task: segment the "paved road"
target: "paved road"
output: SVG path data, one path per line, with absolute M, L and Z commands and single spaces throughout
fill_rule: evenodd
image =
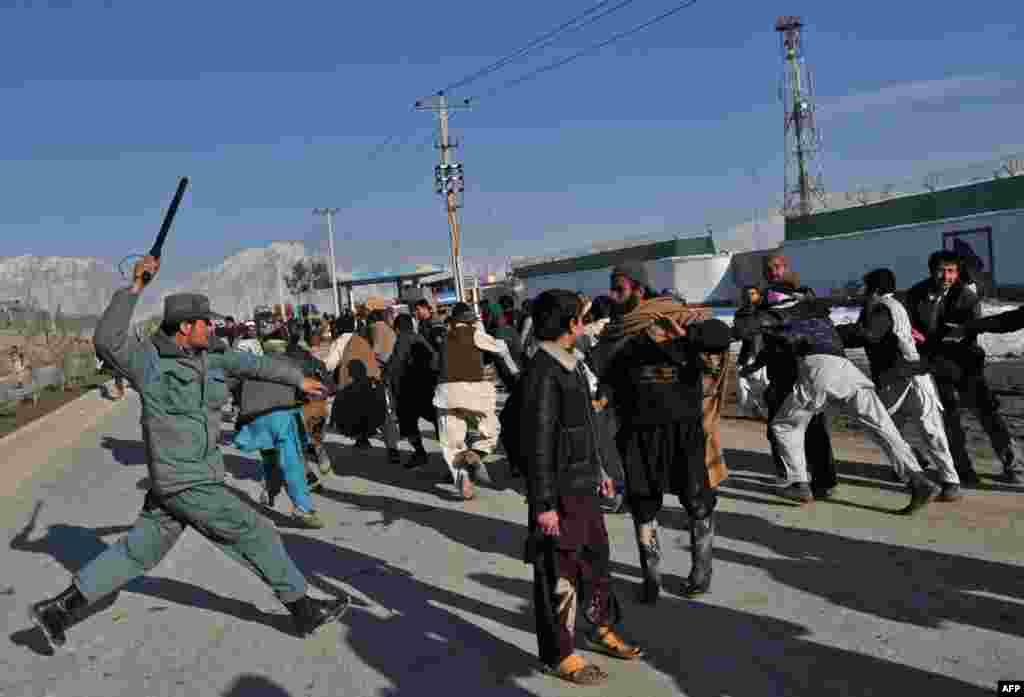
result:
M 70 650 L 50 657 L 24 617 L 27 604 L 64 588 L 69 575 L 128 529 L 141 503 L 145 476 L 135 397 L 117 405 L 74 444 L 59 449 L 0 511 L 9 542 L 0 552 L 0 612 L 8 627 L 0 647 L 0 697 L 143 697 L 148 695 L 278 697 L 464 694 L 485 696 L 578 695 L 588 692 L 537 673 L 529 611 L 530 569 L 520 561 L 526 506 L 515 488 L 485 492 L 470 504 L 455 501 L 453 487 L 439 483 L 442 465 L 437 455 L 430 471 L 413 474 L 387 464 L 382 449 L 358 456 L 339 440 L 330 444 L 337 470 L 319 504 L 332 524 L 322 531 L 300 531 L 278 521 L 288 547 L 317 589 L 345 588 L 355 603 L 340 623 L 303 642 L 286 633 L 291 621 L 263 584 L 194 533 L 188 533 L 150 577 L 134 582 L 70 632 Z M 701 697 L 900 695 L 965 697 L 991 694 L 998 678 L 1024 677 L 1023 495 L 991 483 L 962 505 L 936 505 L 914 520 L 891 515 L 905 500 L 867 447 L 840 440 L 844 477 L 837 501 L 798 508 L 771 497 L 761 425 L 729 421 L 724 436 L 733 475 L 721 498 L 713 593 L 697 603 L 670 592 L 655 609 L 631 603 L 639 568 L 628 516 L 609 516 L 616 588 L 625 604 L 628 633 L 649 647 L 646 662 L 625 664 L 599 658 L 613 675 L 605 694 L 639 697 L 682 695 Z M 663 517 L 669 591 L 685 577 L 689 564 L 683 515 L 673 500 Z M 227 459 L 237 486 L 255 492 L 255 461 L 232 452 Z

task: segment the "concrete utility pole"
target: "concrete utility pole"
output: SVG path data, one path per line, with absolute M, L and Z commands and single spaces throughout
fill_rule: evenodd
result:
M 329 233 L 329 241 L 330 261 L 331 265 L 330 274 L 334 312 L 336 317 L 340 316 L 340 304 L 336 276 L 336 264 L 334 240 L 333 216 L 339 212 L 340 208 L 316 208 L 312 211 L 314 215 L 324 215 L 327 217 Z
M 449 133 L 449 118 L 451 109 L 469 109 L 469 99 L 465 100 L 458 106 L 450 105 L 446 94 L 442 91 L 428 102 L 417 101 L 415 105 L 416 110 L 438 112 L 440 137 L 438 148 L 441 154 L 440 163 L 435 169 L 435 191 L 445 197 L 445 205 L 450 229 L 451 261 L 455 292 L 459 301 L 465 301 L 464 274 L 462 269 L 461 240 L 458 213 L 458 209 L 461 205 L 460 198 L 464 191 L 463 164 L 453 162 L 450 151 L 459 145 L 451 141 Z

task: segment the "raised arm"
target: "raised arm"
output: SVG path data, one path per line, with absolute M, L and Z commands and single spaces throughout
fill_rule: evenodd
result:
M 137 338 L 131 330 L 131 322 L 139 296 L 149 281 L 145 280 L 144 273 L 148 272 L 151 280 L 159 270 L 160 260 L 152 257 L 146 257 L 135 265 L 133 285 L 117 290 L 95 329 L 94 340 L 97 355 L 117 372 L 123 375 L 135 385 L 145 381 L 147 367 L 156 365 L 155 351 Z

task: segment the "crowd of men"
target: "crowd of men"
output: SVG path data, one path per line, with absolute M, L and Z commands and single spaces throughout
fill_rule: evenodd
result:
M 306 582 L 269 520 L 226 486 L 221 451 L 221 412 L 233 403 L 237 412 L 233 446 L 262 456 L 262 506 L 272 509 L 282 488 L 291 501 L 293 518 L 308 528 L 324 527 L 311 496 L 333 466 L 322 445 L 327 425 L 365 451 L 379 433 L 391 463 L 413 470 L 429 464 L 420 422 L 432 424 L 450 482 L 466 501 L 493 481 L 486 463 L 501 443 L 512 475 L 524 478 L 528 512 L 524 560 L 534 566 L 533 608 L 540 660 L 549 673 L 576 684 L 597 684 L 608 678 L 605 670 L 576 652 L 577 605 L 590 626 L 583 641 L 590 647 L 622 660 L 639 659 L 645 652 L 619 632 L 623 613 L 610 585 L 610 550 L 604 515 L 627 510 L 633 519 L 642 576 L 637 601 L 656 604 L 662 589 L 658 517 L 666 494 L 676 495 L 689 516 L 691 571 L 677 592 L 695 598 L 711 590 L 717 488 L 728 476 L 719 430 L 732 341 L 744 342 L 738 362 L 741 401 L 754 394 L 764 417 L 780 496 L 802 503 L 833 497 L 838 483 L 827 409 L 842 406 L 879 447 L 910 494 L 906 515 L 936 501 L 955 502 L 979 479 L 966 448 L 959 411 L 969 407 L 985 427 L 1010 483 L 1024 483 L 1022 455 L 986 382 L 978 332 L 1020 329 L 1021 311 L 986 319 L 954 253 L 937 251 L 929 260 L 931 275 L 899 300 L 893 271 L 879 267 L 864 276 L 864 306 L 856 323 L 836 326 L 827 300 L 815 297 L 780 254 L 766 258 L 764 286 L 748 288 L 732 327 L 673 295 L 654 292 L 643 263 L 624 263 L 611 272 L 608 295 L 593 299 L 569 290 L 548 290 L 517 309 L 511 296 L 475 308 L 459 302 L 442 322 L 425 299 L 404 315 L 379 298 L 317 327 L 281 324 L 262 334 L 230 321 L 219 339 L 210 335 L 212 314 L 205 296 L 186 294 L 167 297 L 162 328 L 151 338 L 135 337 L 127 330 L 139 295 L 160 264 L 150 257 L 137 264 L 134 285 L 116 293 L 96 332 L 96 352 L 140 394 L 151 484 L 133 530 L 76 574 L 67 591 L 32 606 L 30 616 L 55 646 L 88 606 L 153 568 L 190 526 L 263 578 L 293 615 L 297 632 L 305 636 L 344 613 L 348 599 L 317 600 L 306 595 Z M 845 355 L 853 346 L 866 348 L 870 377 Z M 902 435 L 914 431 L 921 436 L 917 452 Z M 404 462 L 398 446 L 404 438 L 413 451 Z M 498 391 L 508 395 L 499 415 Z M 936 483 L 923 470 L 934 466 Z

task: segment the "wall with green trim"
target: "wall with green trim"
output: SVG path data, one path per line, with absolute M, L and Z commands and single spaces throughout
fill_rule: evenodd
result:
M 586 271 L 609 268 L 626 261 L 649 261 L 671 257 L 691 256 L 717 253 L 712 236 L 698 238 L 668 240 L 629 248 L 597 253 L 568 259 L 521 266 L 513 265 L 516 276 L 522 278 Z
M 801 218 L 786 219 L 785 238 L 787 242 L 842 235 L 876 229 L 957 218 L 985 212 L 1024 208 L 1024 176 L 992 180 L 945 190 L 896 198 L 868 205 L 824 212 Z

